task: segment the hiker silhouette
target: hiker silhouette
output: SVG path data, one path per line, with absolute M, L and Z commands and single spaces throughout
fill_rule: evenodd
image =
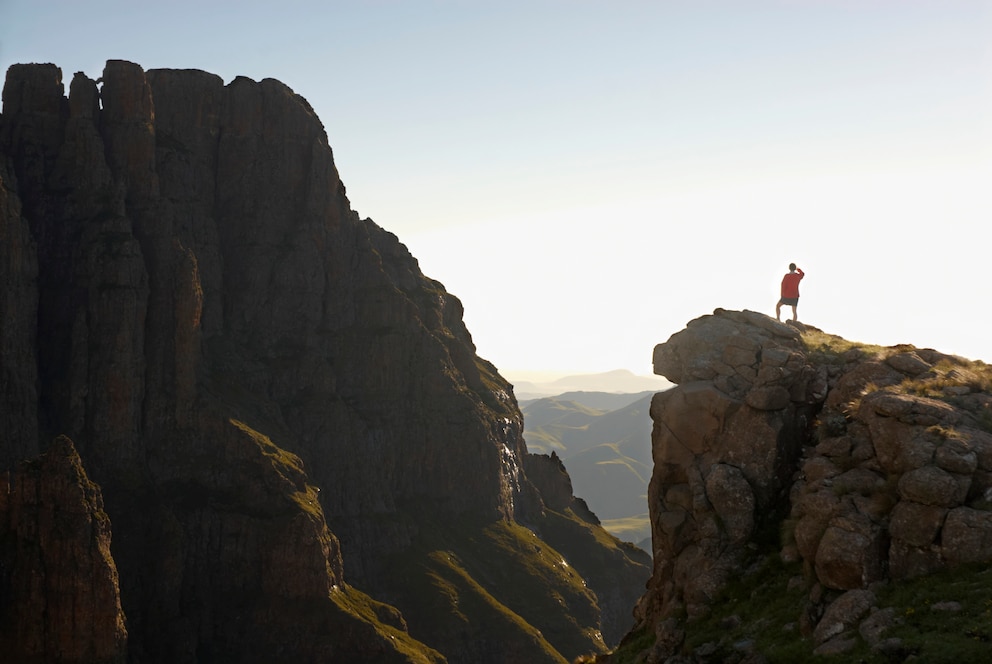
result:
M 797 267 L 795 263 L 790 263 L 789 268 L 789 272 L 784 275 L 781 282 L 781 289 L 780 298 L 776 306 L 776 319 L 781 321 L 781 308 L 784 304 L 792 307 L 792 320 L 797 321 L 797 307 L 799 299 L 799 284 L 804 276 L 804 271 Z

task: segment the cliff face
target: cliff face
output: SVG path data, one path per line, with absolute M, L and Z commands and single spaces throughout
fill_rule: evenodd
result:
M 127 633 L 120 601 L 117 571 L 110 550 L 110 525 L 99 489 L 89 481 L 71 441 L 63 436 L 56 440 L 49 451 L 35 462 L 23 462 L 11 484 L 9 474 L 0 480 L 0 542 L 15 543 L 0 550 L 0 563 L 5 571 L 0 608 L 0 649 L 7 655 L 35 661 L 82 661 L 125 662 Z
M 0 120 L 0 314 L 2 469 L 39 454 L 56 435 L 72 439 L 90 479 L 100 487 L 112 532 L 130 660 L 176 662 L 216 658 L 244 661 L 312 661 L 333 656 L 411 661 L 513 661 L 514 653 L 531 652 L 531 661 L 551 661 L 603 648 L 598 600 L 573 569 L 560 567 L 570 551 L 533 561 L 523 553 L 530 538 L 561 516 L 561 547 L 572 546 L 591 524 L 565 505 L 551 509 L 527 477 L 521 419 L 511 388 L 475 351 L 458 300 L 425 276 L 398 238 L 352 212 L 322 126 L 306 102 L 275 80 L 230 82 L 200 71 L 143 70 L 130 62 L 110 61 L 98 82 L 76 73 L 67 99 L 57 66 L 17 64 L 8 71 Z M 608 553 L 629 608 L 641 587 L 646 561 L 610 538 L 595 545 Z M 558 614 L 530 610 L 535 598 L 510 589 L 510 583 L 530 585 L 537 597 L 559 597 Z M 488 538 L 506 545 L 480 551 L 476 571 L 454 561 Z M 605 616 L 615 641 L 625 627 L 622 615 Z M 487 629 L 486 615 L 500 616 L 500 631 Z
M 720 310 L 696 320 L 654 350 L 655 372 L 677 383 L 677 387 L 655 396 L 652 404 L 654 472 L 649 493 L 655 572 L 637 608 L 638 635 L 650 634 L 651 647 L 638 646 L 648 661 L 706 661 L 725 645 L 715 640 L 694 651 L 692 632 L 716 607 L 722 589 L 759 568 L 762 557 L 801 567 L 802 577 L 791 580 L 789 588 L 805 588 L 805 595 L 791 610 L 791 619 L 818 654 L 838 653 L 854 647 L 860 638 L 880 640 L 879 614 L 867 628 L 880 582 L 896 582 L 967 563 L 992 561 L 992 370 L 985 364 L 910 346 L 884 348 L 859 345 L 802 325 L 785 325 L 759 313 Z

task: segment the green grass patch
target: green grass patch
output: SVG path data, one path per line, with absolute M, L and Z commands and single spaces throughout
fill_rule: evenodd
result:
M 411 664 L 426 664 L 439 661 L 442 657 L 439 653 L 412 638 L 403 627 L 403 622 L 398 611 L 393 607 L 377 601 L 353 587 L 345 585 L 334 588 L 330 594 L 330 598 L 334 605 L 347 614 L 355 617 L 364 622 L 379 635 L 392 644 L 398 652 L 405 656 Z
M 899 654 L 904 658 L 914 657 L 913 661 L 952 664 L 987 661 L 992 650 L 992 568 L 987 564 L 972 564 L 898 583 L 891 584 L 878 593 L 878 606 L 895 608 L 899 623 L 883 635 L 901 639 L 903 644 Z M 865 643 L 854 655 L 871 664 L 890 662 L 891 658 L 870 651 Z M 950 601 L 958 606 L 952 607 Z
M 801 336 L 802 342 L 806 349 L 809 358 L 814 364 L 843 365 L 853 350 L 861 357 L 879 356 L 884 353 L 884 347 L 856 342 L 809 327 Z
M 271 464 L 274 469 L 279 475 L 287 480 L 288 485 L 292 485 L 294 489 L 288 497 L 307 513 L 323 522 L 324 518 L 316 488 L 304 481 L 306 477 L 301 459 L 294 454 L 285 450 L 274 443 L 265 435 L 255 430 L 243 422 L 232 418 L 228 421 L 256 444 L 258 450 Z
M 427 643 L 461 642 L 470 659 L 485 659 L 492 648 L 527 649 L 535 662 L 562 662 L 586 652 L 606 651 L 598 630 L 598 604 L 583 580 L 558 551 L 520 524 L 501 521 L 482 523 L 469 519 L 450 519 L 444 522 L 423 522 L 410 550 L 392 560 L 387 573 L 393 576 L 402 596 L 389 600 L 401 609 L 413 636 Z
M 806 596 L 806 590 L 801 583 L 790 586 L 790 580 L 802 574 L 799 563 L 785 565 L 777 554 L 770 554 L 756 564 L 750 573 L 734 577 L 721 592 L 714 603 L 712 612 L 704 618 L 686 624 L 686 649 L 690 652 L 704 646 L 714 652 L 714 661 L 720 661 L 735 654 L 735 644 L 749 641 L 772 663 L 789 663 L 806 660 L 810 653 L 810 643 L 799 634 L 798 621 Z
M 934 574 L 892 583 L 877 591 L 878 609 L 894 608 L 897 622 L 881 637 L 899 639 L 901 643 L 885 653 L 875 651 L 854 632 L 858 644 L 854 650 L 832 660 L 870 664 L 910 661 L 944 664 L 987 661 L 992 648 L 992 565 L 972 564 Z M 783 564 L 775 554 L 766 557 L 752 572 L 732 580 L 718 596 L 709 616 L 683 624 L 686 635 L 683 653 L 706 652 L 706 661 L 737 661 L 741 656 L 734 645 L 749 642 L 771 664 L 790 664 L 813 659 L 813 641 L 800 635 L 798 624 L 808 591 L 804 584 L 789 583 L 802 574 L 799 564 Z M 614 662 L 636 662 L 654 644 L 654 636 L 649 628 L 629 635 L 613 654 Z

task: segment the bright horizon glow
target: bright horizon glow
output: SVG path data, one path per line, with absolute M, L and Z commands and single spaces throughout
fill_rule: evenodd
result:
M 429 275 L 460 299 L 479 354 L 503 372 L 596 373 L 619 369 L 650 375 L 653 346 L 716 308 L 754 310 L 773 315 L 780 277 L 793 261 L 805 270 L 799 320 L 855 341 L 886 345 L 907 343 L 992 362 L 987 268 L 992 200 L 992 0 L 761 0 L 465 3 L 452 0 L 341 2 L 178 2 L 156 6 L 114 0 L 72 1 L 0 0 L 0 65 L 50 61 L 61 67 L 66 86 L 76 70 L 98 79 L 106 59 L 127 59 L 145 68 L 197 68 L 223 77 L 278 78 L 309 101 L 324 125 L 353 208 L 398 236 Z

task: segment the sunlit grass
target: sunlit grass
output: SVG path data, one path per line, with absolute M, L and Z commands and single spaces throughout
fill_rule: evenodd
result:
M 881 356 L 886 349 L 881 346 L 861 343 L 852 341 L 813 328 L 809 328 L 800 335 L 811 362 L 818 364 L 843 364 L 853 351 L 863 357 L 868 356 Z

